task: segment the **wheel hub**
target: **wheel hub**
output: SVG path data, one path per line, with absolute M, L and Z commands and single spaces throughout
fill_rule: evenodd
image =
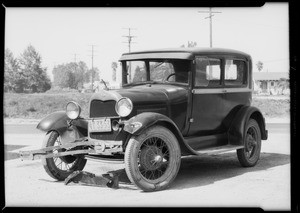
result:
M 158 169 L 161 165 L 163 161 L 163 156 L 162 152 L 158 147 L 154 146 L 147 146 L 149 147 L 145 147 L 141 150 L 140 161 L 142 167 L 147 170 L 154 170 Z

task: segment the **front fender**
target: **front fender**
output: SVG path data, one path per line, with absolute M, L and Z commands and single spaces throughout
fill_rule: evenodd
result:
M 124 126 L 123 130 L 131 134 L 132 135 L 139 135 L 148 128 L 154 125 L 161 125 L 167 127 L 176 137 L 178 141 L 183 155 L 196 154 L 196 153 L 185 141 L 180 131 L 176 125 L 171 119 L 164 115 L 158 113 L 150 112 L 146 112 L 137 115 L 128 120 L 124 125 Z
M 236 114 L 231 125 L 228 130 L 228 139 L 230 144 L 235 145 L 244 145 L 244 136 L 247 123 L 250 118 L 252 118 L 256 120 L 260 128 L 261 132 L 261 139 L 266 140 L 268 136 L 267 134 L 267 130 L 265 128 L 265 120 L 260 110 L 257 108 L 253 106 L 242 106 Z
M 86 137 L 88 133 L 87 129 L 88 127 L 88 122 L 85 120 L 80 118 L 72 121 L 72 125 L 69 125 L 70 120 L 71 121 L 66 114 L 65 111 L 58 111 L 51 114 L 50 114 L 41 120 L 37 126 L 37 130 L 38 129 L 47 133 L 48 133 L 52 131 L 57 131 L 61 137 L 61 140 L 63 144 L 67 142 L 71 142 L 77 139 L 84 137 Z

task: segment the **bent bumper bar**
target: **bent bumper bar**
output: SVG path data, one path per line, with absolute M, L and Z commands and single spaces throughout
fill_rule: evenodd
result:
M 82 138 L 77 140 L 73 142 L 71 142 L 56 146 L 52 146 L 36 150 L 22 151 L 19 152 L 19 156 L 21 160 L 32 160 L 48 158 L 59 157 L 70 155 L 89 154 L 96 154 L 109 155 L 117 152 L 121 152 L 123 151 L 122 146 L 122 141 L 114 141 L 94 140 L 90 140 L 89 142 L 87 138 Z M 53 153 L 54 150 L 59 150 L 62 149 L 70 149 L 62 152 Z M 74 150 L 69 150 L 72 149 Z

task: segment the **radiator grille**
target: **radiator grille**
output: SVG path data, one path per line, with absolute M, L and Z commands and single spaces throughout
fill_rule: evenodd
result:
M 100 140 L 114 140 L 117 134 L 114 132 L 105 133 L 93 132 L 94 133 L 90 133 L 90 138 Z
M 112 100 L 106 101 L 97 100 L 93 100 L 91 103 L 90 108 L 90 116 L 91 118 L 100 117 L 107 117 L 118 116 L 115 110 L 115 107 L 116 101 Z

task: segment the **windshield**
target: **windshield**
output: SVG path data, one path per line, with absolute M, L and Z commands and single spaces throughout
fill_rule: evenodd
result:
M 188 60 L 177 59 L 167 60 L 149 60 L 127 61 L 123 61 L 123 85 L 130 84 L 158 83 L 171 83 L 188 84 L 188 73 L 190 70 L 190 61 Z

